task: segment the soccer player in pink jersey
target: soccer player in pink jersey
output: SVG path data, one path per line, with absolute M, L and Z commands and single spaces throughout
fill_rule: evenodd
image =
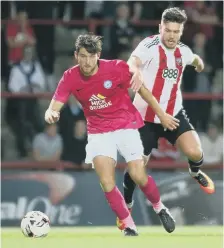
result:
M 189 121 L 182 104 L 181 81 L 185 67 L 188 65 L 194 66 L 196 71 L 200 72 L 205 68 L 202 60 L 198 55 L 194 54 L 189 47 L 180 42 L 184 27 L 187 17 L 184 10 L 177 8 L 168 8 L 163 13 L 158 35 L 151 36 L 142 40 L 133 52 L 128 62 L 131 69 L 139 70 L 142 74 L 145 85 L 152 93 L 159 103 L 160 107 L 167 113 L 173 116 L 179 120 L 179 127 L 174 130 L 164 129 L 160 121 L 151 107 L 144 101 L 138 93 L 135 95 L 134 104 L 141 114 L 142 118 L 144 119 L 145 125 L 139 129 L 144 149 L 144 154 L 148 159 L 153 148 L 157 148 L 158 139 L 162 137 L 166 138 L 170 143 L 177 146 L 185 155 L 188 159 L 190 175 L 198 182 L 202 190 L 210 195 L 216 190 L 213 181 L 203 172 L 200 169 L 203 163 L 203 152 L 198 135 Z M 126 170 L 124 177 L 124 196 L 126 203 L 130 211 L 133 205 L 133 193 L 136 185 Z M 117 220 L 118 227 L 122 230 L 122 222 Z
M 126 205 L 123 197 L 115 183 L 115 168 L 117 157 L 117 150 L 121 153 L 125 159 L 128 165 L 130 175 L 143 192 L 147 198 L 153 205 L 158 212 L 165 208 L 160 199 L 160 195 L 154 179 L 147 175 L 144 167 L 143 154 L 143 148 L 138 129 L 144 125 L 141 115 L 133 105 L 128 93 L 128 89 L 130 86 L 132 75 L 126 62 L 119 60 L 99 60 L 102 44 L 100 37 L 88 34 L 79 36 L 75 44 L 76 48 L 75 56 L 79 64 L 65 71 L 59 83 L 49 107 L 45 114 L 45 120 L 49 123 L 53 123 L 59 120 L 61 109 L 68 99 L 71 94 L 79 101 L 83 108 L 84 113 L 87 120 L 88 136 L 88 143 L 86 149 L 86 162 L 93 165 L 98 176 L 106 198 L 111 208 L 122 222 L 125 236 L 134 236 L 138 235 L 134 222 Z M 163 111 L 156 100 L 148 90 L 143 86 L 136 84 L 137 74 L 135 74 L 135 79 L 134 90 L 138 90 L 139 94 L 147 101 L 156 113 L 164 127 L 173 130 L 178 127 L 178 120 Z M 164 219 L 167 221 L 164 224 L 171 233 L 175 228 L 175 223 L 171 215 L 166 210 Z

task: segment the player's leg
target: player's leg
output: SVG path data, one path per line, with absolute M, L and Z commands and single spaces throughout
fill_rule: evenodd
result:
M 214 184 L 210 178 L 204 173 L 200 169 L 203 163 L 203 153 L 199 137 L 194 128 L 190 123 L 188 118 L 185 112 L 185 110 L 181 110 L 175 117 L 180 120 L 179 127 L 174 131 L 166 131 L 164 135 L 167 140 L 171 143 L 176 145 L 184 154 L 188 159 L 189 167 L 189 171 L 192 177 L 199 183 L 201 188 L 208 194 L 214 193 L 215 189 Z
M 169 211 L 163 204 L 160 197 L 160 193 L 155 181 L 152 177 L 147 175 L 144 164 L 143 160 L 134 160 L 136 161 L 132 161 L 128 162 L 129 173 L 131 177 L 145 195 L 146 197 L 151 203 L 155 212 L 157 213 L 166 231 L 170 233 L 174 231 L 175 229 L 175 222 Z
M 133 181 L 129 173 L 128 168 L 127 168 L 124 173 L 123 190 L 124 194 L 124 198 L 130 212 L 132 208 L 134 203 L 133 197 L 134 191 L 136 187 L 136 185 L 134 181 Z M 146 166 L 147 165 L 150 158 L 150 153 L 148 156 L 144 155 L 143 156 L 144 165 Z
M 210 177 L 200 170 L 200 169 L 203 164 L 203 153 L 201 145 L 200 140 L 196 131 L 192 130 L 184 133 L 180 135 L 177 139 L 176 143 L 179 148 L 184 154 L 188 159 L 189 167 L 189 171 L 192 177 L 198 182 L 200 186 L 203 191 L 209 194 L 211 194 L 215 192 L 215 187 L 213 182 L 210 178 Z
M 135 225 L 126 205 L 123 196 L 119 190 L 116 186 L 115 181 L 115 170 L 117 155 L 117 148 L 113 138 L 113 133 L 108 133 L 104 134 L 97 134 L 88 136 L 88 143 L 86 149 L 86 163 L 92 163 L 99 178 L 100 183 L 103 190 L 106 198 L 112 210 L 117 216 L 118 218 L 122 219 L 124 224 L 124 228 L 128 230 L 128 234 L 126 235 L 132 236 L 136 236 L 137 234 Z
M 141 128 L 139 130 L 140 135 L 144 149 L 144 155 L 143 157 L 145 166 L 148 162 L 152 149 L 157 147 L 157 142 L 159 137 L 155 131 L 156 127 L 153 124 L 149 123 L 145 123 L 145 125 Z M 125 201 L 130 211 L 132 207 L 134 202 L 133 201 L 133 194 L 136 187 L 136 185 L 135 183 L 130 176 L 130 175 L 127 167 L 124 174 L 123 189 Z
M 160 196 L 159 190 L 153 178 L 147 174 L 142 155 L 143 153 L 143 148 L 139 133 L 137 130 L 123 130 L 122 140 L 120 139 L 118 144 L 118 148 L 128 164 L 128 170 L 131 178 L 140 188 L 145 195 L 147 199 L 151 202 L 154 210 L 158 214 L 163 225 L 167 232 L 173 232 L 175 228 L 175 222 L 167 209 L 161 201 Z M 129 139 L 125 139 L 126 136 Z
M 136 184 L 131 177 L 128 171 L 128 168 L 126 168 L 124 173 L 123 190 L 125 202 L 127 206 L 130 213 L 132 212 L 132 210 L 134 203 L 133 197 L 134 191 L 137 185 Z M 116 220 L 117 227 L 121 230 L 123 230 L 124 229 L 124 225 L 122 221 L 118 218 Z M 147 156 L 143 155 L 144 165 L 145 165 L 148 163 L 150 156 L 151 155 Z
M 116 215 L 119 219 L 121 219 L 125 226 L 125 230 L 127 227 L 136 232 L 136 227 L 132 218 L 125 203 L 124 199 L 121 193 L 117 187 L 115 181 L 115 170 L 116 162 L 114 159 L 104 156 L 96 156 L 93 160 L 95 170 L 99 178 L 100 183 L 103 191 L 104 191 L 105 197 L 112 210 Z

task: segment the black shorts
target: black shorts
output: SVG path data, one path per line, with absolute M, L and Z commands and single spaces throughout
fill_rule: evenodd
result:
M 145 125 L 141 128 L 139 130 L 143 145 L 144 149 L 144 155 L 148 156 L 151 152 L 153 148 L 158 148 L 158 140 L 159 138 L 163 138 L 167 139 L 173 146 L 176 142 L 176 141 L 180 135 L 186 132 L 194 129 L 187 116 L 184 109 L 181 109 L 177 115 L 176 114 L 175 118 L 179 119 L 179 126 L 176 130 L 172 131 L 168 130 L 164 131 L 164 127 L 160 124 L 145 122 Z

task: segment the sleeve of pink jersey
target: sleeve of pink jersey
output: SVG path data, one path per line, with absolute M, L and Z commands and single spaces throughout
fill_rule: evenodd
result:
M 55 100 L 60 102 L 65 103 L 68 101 L 69 95 L 70 97 L 71 91 L 69 85 L 70 85 L 68 71 L 66 71 L 63 75 L 61 79 L 60 80 L 54 95 L 53 98 Z
M 125 88 L 130 88 L 130 82 L 132 74 L 131 73 L 129 69 L 129 68 L 128 64 L 124 61 L 120 60 L 119 59 L 117 63 L 118 67 L 118 71 L 121 76 L 121 85 Z

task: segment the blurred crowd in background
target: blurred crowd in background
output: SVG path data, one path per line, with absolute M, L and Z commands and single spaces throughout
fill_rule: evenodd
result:
M 160 2 L 142 1 L 127 1 L 121 2 L 99 1 L 1 1 L 1 15 L 3 20 L 8 20 L 1 23 L 1 87 L 2 91 L 14 93 L 38 93 L 53 92 L 64 70 L 74 65 L 75 61 L 73 57 L 75 40 L 79 34 L 88 32 L 88 26 L 83 24 L 70 26 L 69 21 L 76 20 L 113 20 L 113 26 L 97 26 L 95 33 L 104 36 L 104 43 L 102 57 L 108 59 L 113 59 L 117 58 L 127 60 L 131 53 L 142 39 L 158 32 L 158 24 L 141 26 L 136 24 L 144 20 L 159 21 L 165 8 L 173 6 L 185 9 L 189 18 L 181 41 L 192 48 L 193 52 L 201 56 L 206 64 L 204 72 L 197 74 L 192 67 L 186 68 L 182 84 L 183 92 L 198 93 L 223 93 L 223 2 L 205 1 L 194 2 L 186 1 L 175 2 L 169 1 Z M 2 131 L 1 135 L 2 147 L 2 160 L 17 160 L 56 161 L 61 160 L 70 161 L 84 168 L 89 167 L 84 163 L 85 155 L 85 146 L 87 141 L 86 124 L 82 109 L 75 99 L 71 98 L 62 111 L 60 122 L 56 125 L 45 125 L 44 120 L 44 114 L 50 99 L 45 100 L 36 98 L 4 98 L 2 102 Z M 198 100 L 185 100 L 184 104 L 192 123 L 200 134 L 206 164 L 220 163 L 223 159 L 222 154 L 223 100 L 216 100 L 202 99 Z M 182 154 L 165 140 L 161 139 L 158 149 L 153 151 L 152 159 L 167 161 L 183 160 Z M 47 25 L 39 24 L 31 25 L 30 20 L 63 20 L 55 24 Z

